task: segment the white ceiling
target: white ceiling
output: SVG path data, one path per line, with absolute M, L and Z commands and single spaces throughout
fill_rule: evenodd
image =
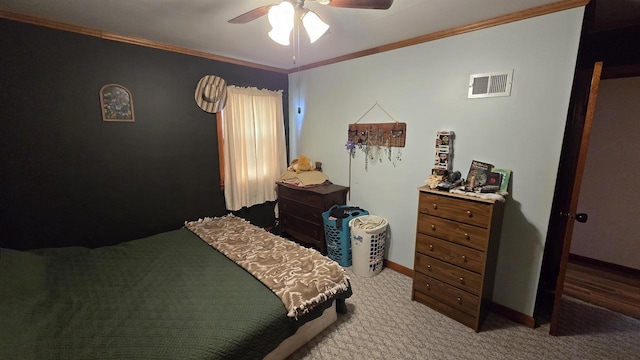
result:
M 306 34 L 301 31 L 298 61 L 294 64 L 292 46 L 286 47 L 276 44 L 266 35 L 270 28 L 266 15 L 247 24 L 229 24 L 228 20 L 259 6 L 277 4 L 280 0 L 0 0 L 0 9 L 125 36 L 134 37 L 281 69 L 290 69 L 352 53 L 439 31 L 466 25 L 558 1 L 558 0 L 396 0 L 389 10 L 369 10 L 340 8 L 321 5 L 313 0 L 306 0 L 305 7 L 315 11 L 331 26 L 329 33 L 313 44 L 309 44 Z

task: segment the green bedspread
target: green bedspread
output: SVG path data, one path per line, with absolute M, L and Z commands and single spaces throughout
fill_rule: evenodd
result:
M 28 252 L 0 249 L 0 359 L 222 359 L 260 359 L 296 330 L 293 321 L 287 317 L 283 304 L 270 290 L 245 271 L 186 229 L 181 229 L 109 247 L 94 249 L 78 248 L 50 249 Z

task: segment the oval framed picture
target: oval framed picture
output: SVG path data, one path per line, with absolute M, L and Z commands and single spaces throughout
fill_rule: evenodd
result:
M 103 121 L 130 122 L 134 122 L 134 113 L 132 96 L 129 90 L 123 86 L 118 84 L 106 84 L 100 90 L 100 97 L 102 116 Z

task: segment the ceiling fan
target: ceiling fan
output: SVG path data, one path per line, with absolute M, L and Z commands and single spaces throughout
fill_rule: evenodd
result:
M 376 9 L 387 10 L 392 4 L 394 0 L 314 0 L 323 5 L 327 5 L 335 7 L 365 9 Z M 228 21 L 229 23 L 238 24 L 242 24 L 247 23 L 267 14 L 270 9 L 278 4 L 273 4 L 271 5 L 267 5 L 256 8 L 238 16 Z M 291 3 L 302 8 L 304 4 L 304 0 L 292 0 Z
M 268 14 L 270 22 L 273 28 L 269 35 L 273 40 L 283 45 L 289 45 L 289 35 L 294 24 L 296 14 L 302 21 L 312 43 L 314 42 L 328 30 L 329 26 L 314 12 L 303 7 L 305 0 L 286 0 L 278 4 L 267 5 L 259 7 L 244 13 L 228 21 L 233 24 L 242 24 L 250 22 L 263 16 Z M 316 1 L 320 4 L 336 7 L 360 9 L 377 9 L 384 10 L 389 9 L 394 0 L 309 0 Z

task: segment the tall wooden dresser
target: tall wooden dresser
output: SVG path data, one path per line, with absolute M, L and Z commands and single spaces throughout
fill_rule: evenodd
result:
M 349 189 L 348 187 L 332 184 L 310 187 L 299 187 L 282 183 L 277 183 L 278 203 L 280 224 L 280 230 L 282 234 L 289 234 L 296 240 L 313 246 L 323 254 L 327 253 L 322 213 L 330 208 L 334 205 L 346 205 L 346 195 Z
M 459 322 L 472 328 L 477 332 L 487 314 L 491 301 L 504 206 L 504 202 L 484 199 L 429 189 L 427 186 L 419 189 L 419 201 L 412 296 L 412 300 L 420 302 Z

